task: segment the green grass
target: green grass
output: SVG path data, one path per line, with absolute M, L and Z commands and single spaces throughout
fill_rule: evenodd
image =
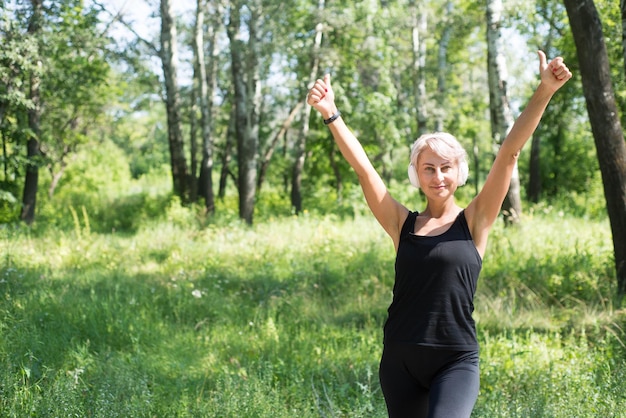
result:
M 192 216 L 182 209 L 171 211 L 168 222 L 142 225 L 134 234 L 94 234 L 79 210 L 73 231 L 50 231 L 36 234 L 10 228 L 0 229 L 0 417 L 70 417 L 386 417 L 377 372 L 384 321 L 393 283 L 393 247 L 381 228 L 369 216 L 350 219 L 310 216 L 275 219 L 249 227 L 236 222 L 197 228 Z M 616 300 L 609 223 L 541 214 L 530 216 L 520 228 L 495 227 L 475 303 L 481 346 L 481 390 L 474 417 L 618 417 L 626 408 L 626 315 Z

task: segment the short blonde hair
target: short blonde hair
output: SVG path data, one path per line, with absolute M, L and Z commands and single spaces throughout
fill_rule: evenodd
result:
M 412 184 L 419 189 L 419 183 L 416 172 L 417 162 L 422 151 L 428 147 L 438 155 L 455 162 L 458 167 L 458 182 L 459 186 L 464 185 L 466 182 L 469 174 L 469 170 L 466 151 L 457 139 L 451 134 L 444 132 L 427 133 L 422 135 L 412 144 L 411 149 L 409 171 L 409 177 Z

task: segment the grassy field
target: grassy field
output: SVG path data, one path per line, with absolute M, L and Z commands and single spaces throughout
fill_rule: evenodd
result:
M 193 217 L 179 216 L 166 222 L 143 226 L 133 235 L 91 233 L 86 217 L 77 216 L 74 230 L 37 233 L 8 227 L 0 230 L 0 417 L 383 417 L 387 415 L 377 379 L 382 333 L 393 282 L 393 248 L 380 227 L 370 217 L 345 220 L 304 216 L 260 222 L 251 229 L 238 223 L 195 227 Z M 520 228 L 495 227 L 490 243 L 475 303 L 481 350 L 481 390 L 474 417 L 626 417 L 626 314 L 616 301 L 609 223 L 568 217 L 550 212 L 528 216 Z

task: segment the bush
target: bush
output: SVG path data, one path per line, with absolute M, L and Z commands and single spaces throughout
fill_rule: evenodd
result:
M 19 211 L 21 206 L 18 201 L 13 192 L 8 190 L 4 190 L 5 187 L 15 188 L 10 185 L 0 183 L 0 186 L 3 188 L 0 192 L 0 224 L 4 224 L 16 221 L 19 217 Z

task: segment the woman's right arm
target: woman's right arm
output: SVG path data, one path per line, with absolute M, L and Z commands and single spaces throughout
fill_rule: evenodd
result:
M 408 209 L 392 198 L 380 176 L 373 166 L 361 144 L 345 123 L 340 115 L 332 122 L 327 125 L 340 151 L 357 175 L 369 208 L 383 228 L 390 235 L 397 249 L 402 225 L 408 215 Z M 307 98 L 307 103 L 317 110 L 326 121 L 338 113 L 334 100 L 334 94 L 330 82 L 330 77 L 327 73 L 323 80 L 317 80 Z

